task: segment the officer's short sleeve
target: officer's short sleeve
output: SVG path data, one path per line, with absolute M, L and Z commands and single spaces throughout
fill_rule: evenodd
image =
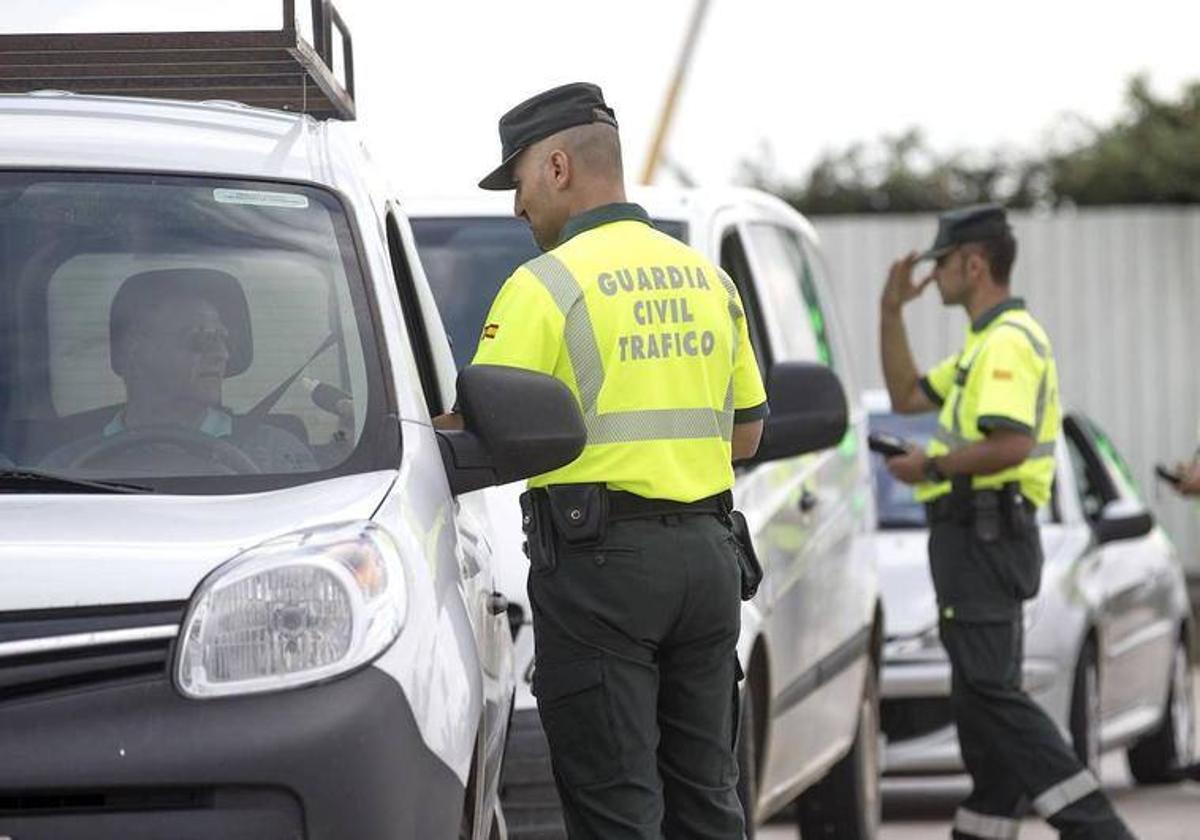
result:
M 984 433 L 1003 427 L 1035 436 L 1037 397 L 1044 365 L 1027 338 L 1015 330 L 1004 329 L 991 336 L 972 367 L 970 389 L 977 392 L 976 412 L 978 429 Z
M 939 407 L 943 404 L 954 382 L 958 360 L 958 356 L 954 355 L 946 358 L 933 367 L 922 377 L 918 381 L 919 386 L 928 398 Z
M 743 308 L 742 315 L 736 319 L 736 334 L 737 348 L 733 373 L 733 380 L 735 423 L 744 423 L 765 419 L 769 412 L 767 398 L 755 352 L 750 340 L 746 316 Z M 737 304 L 741 310 L 740 299 L 736 299 Z
M 561 349 L 565 319 L 547 290 L 527 269 L 519 268 L 502 286 L 493 303 L 483 326 L 472 364 L 491 364 L 522 368 L 548 374 L 553 374 Z

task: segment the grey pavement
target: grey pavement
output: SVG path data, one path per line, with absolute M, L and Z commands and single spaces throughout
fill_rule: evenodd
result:
M 1120 813 L 1140 840 L 1197 840 L 1200 836 L 1200 782 L 1191 781 L 1167 786 L 1137 787 L 1128 774 L 1123 751 L 1106 754 L 1102 764 L 1101 779 Z M 878 840 L 942 840 L 949 838 L 950 824 L 956 805 L 969 789 L 969 780 L 964 776 L 934 779 L 886 780 L 884 788 L 884 823 Z M 799 831 L 786 819 L 778 819 L 758 832 L 762 840 L 797 840 Z M 1058 835 L 1042 821 L 1031 817 L 1022 825 L 1021 840 L 1054 840 Z M 1200 711 L 1200 674 L 1195 682 L 1198 694 L 1196 706 Z

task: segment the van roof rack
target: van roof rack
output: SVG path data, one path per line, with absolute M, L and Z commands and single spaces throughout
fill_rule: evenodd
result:
M 352 45 L 350 32 L 331 0 L 311 0 L 313 40 L 307 41 L 297 26 L 296 0 L 283 0 L 283 26 L 281 30 L 144 33 L 27 34 L 0 34 L 0 93 L 20 93 L 49 89 L 91 94 L 194 100 L 230 100 L 252 106 L 310 114 L 319 118 L 355 119 Z M 335 28 L 339 32 L 343 85 L 333 70 Z

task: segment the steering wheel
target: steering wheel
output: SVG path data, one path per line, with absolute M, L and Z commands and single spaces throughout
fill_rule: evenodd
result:
M 69 466 L 73 468 L 81 468 L 99 460 L 123 454 L 133 450 L 163 444 L 177 447 L 192 456 L 215 463 L 236 474 L 257 474 L 261 472 L 259 466 L 240 449 L 225 439 L 213 437 L 188 428 L 169 426 L 153 426 L 129 430 L 109 437 L 97 436 L 94 441 L 86 440 L 73 445 Z

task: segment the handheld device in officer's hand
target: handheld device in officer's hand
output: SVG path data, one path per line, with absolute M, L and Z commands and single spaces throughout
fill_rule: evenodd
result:
M 900 438 L 879 432 L 871 432 L 868 436 L 869 449 L 886 457 L 895 457 L 907 454 L 912 448 L 907 442 Z
M 1183 481 L 1183 476 L 1178 472 L 1173 471 L 1161 464 L 1156 464 L 1155 471 L 1158 477 L 1165 482 L 1173 486 L 1177 486 Z

